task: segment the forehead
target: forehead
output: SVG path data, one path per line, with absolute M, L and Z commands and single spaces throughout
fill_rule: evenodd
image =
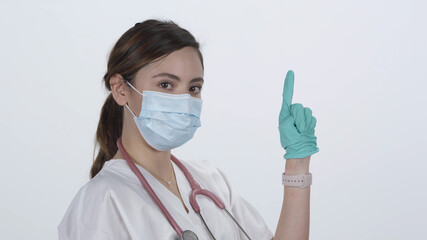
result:
M 164 57 L 149 64 L 143 68 L 138 71 L 137 76 L 139 75 L 143 77 L 151 77 L 159 73 L 164 72 L 170 73 L 178 76 L 183 79 L 187 80 L 192 79 L 198 77 L 203 77 L 203 69 L 200 58 L 197 52 L 198 51 L 191 47 L 185 47 L 171 53 L 165 57 Z

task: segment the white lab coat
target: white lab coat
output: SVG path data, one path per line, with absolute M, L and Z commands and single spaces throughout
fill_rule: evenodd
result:
M 154 239 L 167 240 L 178 240 L 178 236 L 161 211 L 144 188 L 137 177 L 124 159 L 113 159 L 106 162 L 100 172 L 80 189 L 72 201 L 57 228 L 60 240 L 150 240 Z M 271 240 L 273 235 L 256 209 L 247 201 L 235 193 L 223 172 L 208 161 L 193 161 L 179 159 L 189 170 L 201 187 L 211 191 L 223 201 L 227 209 L 235 218 L 253 240 Z M 191 188 L 181 169 L 172 161 L 180 193 L 189 213 L 186 212 L 180 199 L 170 191 L 140 165 L 136 165 L 182 230 L 189 229 L 196 233 L 200 240 L 211 239 L 200 218 L 191 207 L 189 200 Z M 233 221 L 224 211 L 219 209 L 211 200 L 203 195 L 198 195 L 197 199 L 203 216 L 208 226 L 216 238 L 229 240 L 246 238 Z

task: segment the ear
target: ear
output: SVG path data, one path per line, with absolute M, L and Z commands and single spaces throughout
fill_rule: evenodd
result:
M 126 81 L 120 74 L 116 74 L 112 76 L 109 81 L 111 90 L 113 97 L 117 103 L 121 106 L 125 106 L 127 102 L 127 85 L 125 81 Z

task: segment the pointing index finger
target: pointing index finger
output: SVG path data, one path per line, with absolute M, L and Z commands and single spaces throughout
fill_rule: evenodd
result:
M 292 104 L 293 93 L 294 87 L 294 72 L 291 70 L 290 69 L 287 73 L 285 80 L 282 96 L 283 96 L 282 110 L 286 105 L 288 111 L 290 111 L 290 107 Z

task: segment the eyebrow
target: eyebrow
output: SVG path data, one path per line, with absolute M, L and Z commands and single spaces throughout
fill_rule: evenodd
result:
M 157 74 L 152 77 L 152 78 L 164 76 L 171 78 L 175 80 L 180 81 L 180 78 L 179 77 L 175 75 L 170 73 L 163 72 L 158 74 Z M 204 82 L 204 79 L 200 77 L 196 78 L 195 78 L 190 81 L 190 83 L 195 82 Z

